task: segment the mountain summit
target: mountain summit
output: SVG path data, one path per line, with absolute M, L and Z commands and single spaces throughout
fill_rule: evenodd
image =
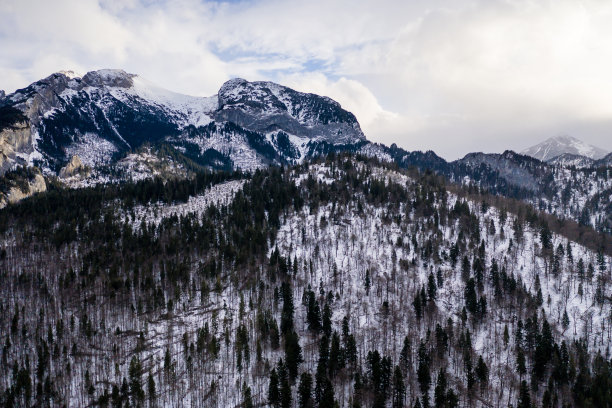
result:
M 4 172 L 17 164 L 39 165 L 44 172 L 57 174 L 76 156 L 89 168 L 108 167 L 127 153 L 147 144 L 165 144 L 197 164 L 217 168 L 238 168 L 250 170 L 270 164 L 294 163 L 302 160 L 313 152 L 324 150 L 324 145 L 354 145 L 367 141 L 355 117 L 330 98 L 299 92 L 271 82 L 249 82 L 243 79 L 232 79 L 223 84 L 218 94 L 208 97 L 187 96 L 163 89 L 137 75 L 114 69 L 104 69 L 80 75 L 70 71 L 61 71 L 8 95 L 0 97 L 0 131 L 4 142 L 0 147 L 0 170 Z
M 603 158 L 608 152 L 598 147 L 586 143 L 574 137 L 565 135 L 552 137 L 538 144 L 524 150 L 520 153 L 545 161 L 548 161 L 564 154 L 569 154 L 582 156 L 596 160 Z

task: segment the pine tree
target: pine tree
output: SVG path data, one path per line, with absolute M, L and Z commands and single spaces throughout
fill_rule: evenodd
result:
M 338 334 L 335 330 L 332 336 L 332 338 L 329 355 L 329 359 L 328 370 L 330 379 L 333 379 L 338 371 L 343 367 L 343 361 L 340 344 L 340 339 Z
M 142 401 L 144 398 L 144 391 L 142 388 L 142 367 L 139 359 L 137 356 L 133 356 L 131 360 L 128 372 L 130 380 L 130 391 L 134 400 L 135 401 Z M 134 401 L 133 405 L 138 405 Z
M 294 325 L 293 320 L 294 312 L 293 295 L 291 285 L 285 282 L 281 286 L 281 290 L 283 302 L 283 306 L 281 314 L 281 332 L 285 334 L 289 333 L 294 330 Z
M 156 397 L 156 388 L 154 379 L 152 375 L 150 374 L 148 378 L 148 392 L 149 400 L 154 401 Z
M 252 395 L 251 388 L 245 384 L 243 386 L 243 402 L 242 407 L 245 408 L 252 408 L 254 407 L 252 399 Z
M 464 282 L 467 282 L 470 278 L 470 270 L 471 268 L 469 260 L 467 256 L 464 256 L 463 260 L 462 261 L 462 266 L 461 271 Z
M 478 304 L 476 292 L 475 287 L 475 282 L 473 278 L 470 278 L 467 283 L 464 291 L 464 295 L 466 304 L 465 304 L 467 311 L 473 314 L 473 315 L 477 313 L 478 309 Z
M 446 376 L 446 372 L 444 368 L 441 368 L 437 379 L 436 386 L 434 392 L 434 403 L 436 408 L 445 408 L 446 404 L 446 389 L 447 385 Z
M 429 389 L 431 379 L 429 369 L 429 356 L 426 349 L 425 344 L 421 341 L 419 346 L 418 353 L 418 360 L 417 377 L 420 387 L 422 393 L 425 394 Z
M 406 391 L 402 372 L 399 366 L 396 366 L 394 371 L 393 382 L 393 394 L 392 398 L 393 402 L 392 404 L 393 408 L 401 408 L 404 406 L 404 402 Z
M 317 402 L 320 402 L 324 391 L 324 387 L 327 379 L 327 371 L 329 356 L 329 340 L 324 334 L 319 343 L 319 357 L 316 371 L 315 376 L 315 398 Z
M 300 408 L 308 408 L 312 406 L 311 401 L 312 403 L 312 377 L 308 372 L 303 372 L 300 378 L 300 382 L 298 388 L 298 402 Z
M 517 408 L 531 408 L 531 400 L 528 387 L 526 382 L 524 379 L 521 383 L 517 405 Z
M 308 298 L 307 315 L 307 321 L 309 329 L 314 332 L 318 332 L 321 328 L 321 317 L 320 308 L 313 291 L 310 291 L 306 293 Z
M 482 356 L 479 356 L 475 371 L 477 377 L 483 387 L 487 384 L 488 380 L 488 376 L 489 372 L 488 368 L 483 359 Z
M 410 340 L 408 336 L 405 336 L 403 343 L 402 349 L 400 353 L 400 366 L 403 370 L 406 375 L 408 373 L 409 365 L 411 361 L 411 347 Z
M 469 352 L 466 352 L 464 356 L 464 365 L 466 376 L 466 385 L 469 393 L 472 390 L 476 380 L 474 374 L 471 358 Z
M 322 329 L 326 336 L 331 336 L 332 326 L 331 318 L 332 314 L 331 309 L 329 306 L 329 304 L 325 304 L 323 312 L 322 321 Z
M 322 394 L 318 407 L 321 408 L 335 408 L 335 399 L 333 386 L 330 380 L 326 378 L 326 379 L 323 385 L 323 389 Z
M 421 299 L 418 293 L 417 294 L 414 299 L 413 304 L 415 310 L 415 314 L 418 321 L 419 320 L 422 318 L 423 314 L 422 308 Z
M 299 364 L 303 361 L 302 355 L 302 351 L 299 342 L 299 338 L 298 334 L 294 330 L 286 335 L 285 344 L 285 359 L 289 377 L 290 382 L 293 383 L 297 377 Z
M 271 406 L 278 407 L 280 406 L 280 400 L 279 379 L 275 368 L 272 368 L 270 375 L 270 379 L 268 391 L 268 402 Z
M 518 347 L 517 352 L 517 370 L 520 376 L 522 377 L 526 372 L 526 365 L 525 356 L 523 352 L 522 348 Z
M 291 387 L 288 376 L 284 375 L 281 379 L 279 375 L 280 385 L 280 404 L 281 408 L 291 408 L 292 396 L 292 392 Z
M 437 288 L 436 284 L 435 279 L 432 273 L 430 272 L 428 279 L 428 292 L 429 300 L 433 300 L 432 301 L 436 299 Z
M 548 250 L 552 249 L 552 234 L 548 225 L 545 221 L 541 226 L 540 233 L 540 238 L 541 244 L 543 249 Z
M 504 346 L 507 347 L 509 342 L 509 333 L 507 324 L 504 325 L 504 329 L 503 338 Z
M 568 313 L 567 315 L 567 310 L 564 310 L 563 316 L 562 319 L 562 325 L 565 330 L 569 327 L 569 322 L 570 324 Z

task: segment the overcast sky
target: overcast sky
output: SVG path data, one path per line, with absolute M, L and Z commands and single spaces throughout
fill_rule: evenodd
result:
M 296 2 L 284 0 L 255 0 L 220 2 L 187 0 L 173 1 L 151 0 L 0 0 L 0 88 L 11 92 L 57 71 L 71 69 L 80 72 L 103 68 L 121 68 L 140 75 L 164 87 L 182 93 L 207 96 L 215 94 L 223 82 L 232 77 L 275 81 L 299 90 L 331 96 L 356 115 L 367 137 L 372 141 L 397 144 L 409 150 L 433 150 L 450 160 L 472 151 L 499 152 L 509 148 L 518 151 L 553 135 L 568 134 L 612 151 L 612 1 L 520 1 L 442 1 L 406 1 L 311 0 Z

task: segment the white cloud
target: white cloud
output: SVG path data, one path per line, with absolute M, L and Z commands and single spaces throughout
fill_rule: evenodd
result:
M 432 149 L 451 159 L 475 150 L 498 151 L 521 148 L 556 133 L 568 133 L 611 150 L 612 84 L 608 78 L 612 68 L 612 3 L 595 0 L 494 0 L 408 2 L 389 0 L 376 2 L 339 0 L 332 2 L 313 0 L 308 2 L 269 0 L 232 3 L 183 0 L 161 2 L 102 0 L 57 1 L 9 0 L 0 4 L 0 87 L 11 91 L 60 69 L 88 70 L 106 67 L 120 67 L 139 74 L 172 90 L 197 95 L 211 95 L 232 75 L 254 80 L 274 80 L 302 90 L 328 95 L 356 114 L 367 136 L 374 141 L 395 142 L 408 149 Z

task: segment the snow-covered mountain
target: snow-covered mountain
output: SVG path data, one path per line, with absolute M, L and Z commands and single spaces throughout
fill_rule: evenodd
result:
M 0 170 L 5 171 L 17 164 L 36 164 L 46 173 L 58 173 L 76 155 L 84 165 L 94 169 L 110 165 L 124 155 L 146 143 L 167 143 L 190 159 L 202 165 L 213 167 L 238 167 L 249 170 L 267 165 L 300 161 L 321 144 L 357 144 L 366 140 L 354 115 L 342 109 L 338 103 L 326 97 L 298 92 L 272 82 L 251 82 L 236 78 L 223 84 L 218 94 L 210 97 L 187 96 L 163 89 L 137 75 L 118 70 L 105 69 L 91 72 L 81 76 L 71 71 L 58 72 L 0 99 L 0 117 L 9 119 L 0 122 Z
M 387 146 L 367 141 L 354 115 L 329 98 L 299 92 L 271 82 L 251 82 L 235 78 L 222 85 L 217 95 L 206 97 L 187 96 L 163 89 L 136 75 L 119 70 L 100 70 L 81 75 L 69 71 L 59 72 L 0 99 L 0 175 L 23 164 L 39 167 L 44 175 L 59 176 L 70 187 L 82 187 L 111 181 L 134 180 L 159 176 L 165 179 L 188 176 L 203 168 L 252 170 L 272 165 L 300 163 L 306 158 L 346 150 L 394 163 L 403 168 L 415 167 L 423 171 L 435 171 L 452 182 L 477 186 L 495 194 L 527 201 L 542 210 L 591 225 L 602 231 L 612 231 L 611 183 L 609 175 L 610 157 L 595 160 L 603 155 L 601 150 L 569 137 L 553 138 L 521 154 L 510 151 L 499 154 L 471 153 L 459 160 L 448 162 L 433 152 L 407 151 L 395 145 Z M 10 190 L 18 184 L 14 179 L 1 191 L 7 203 L 12 200 Z M 19 174 L 16 178 L 34 186 L 34 174 Z
M 608 152 L 598 147 L 586 143 L 574 137 L 566 135 L 552 137 L 540 143 L 522 151 L 521 154 L 528 155 L 543 161 L 547 161 L 563 154 L 569 153 L 575 155 L 581 155 L 595 160 L 603 158 Z

